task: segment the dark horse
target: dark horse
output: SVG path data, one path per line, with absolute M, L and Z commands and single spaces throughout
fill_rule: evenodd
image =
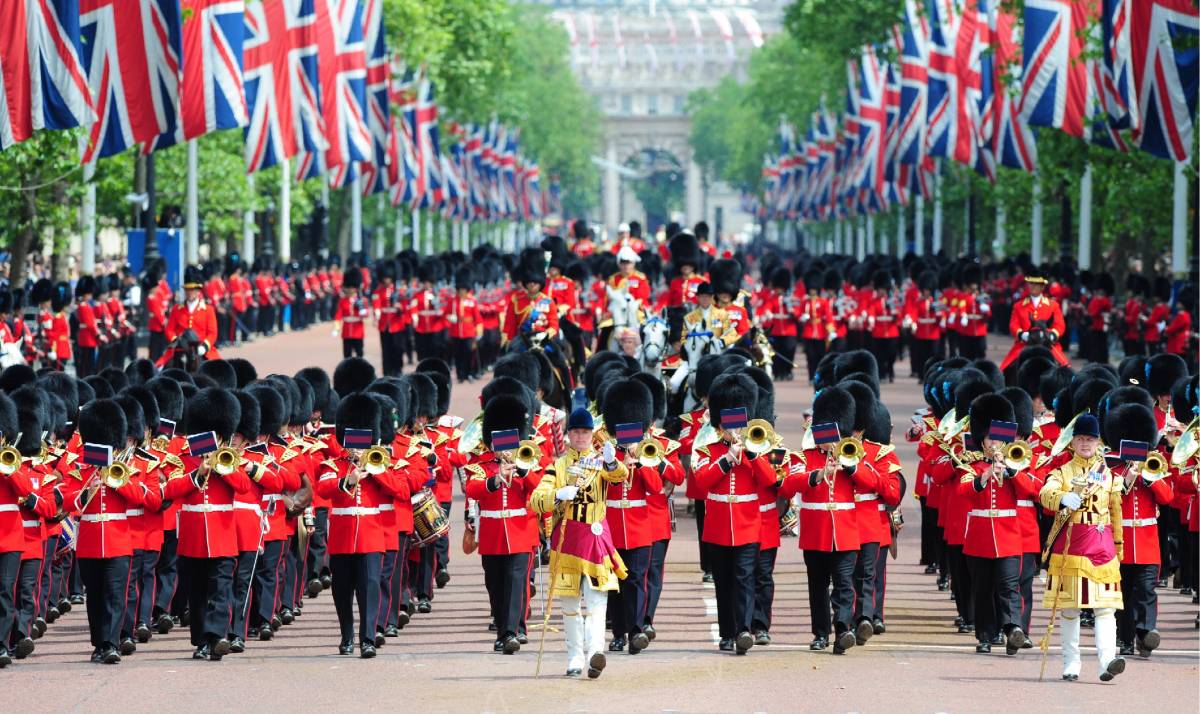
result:
M 530 333 L 523 333 L 508 343 L 504 351 L 510 353 L 532 352 L 540 355 L 539 360 L 544 365 L 548 364 L 554 373 L 553 388 L 543 395 L 541 401 L 560 410 L 569 410 L 571 395 L 574 384 L 569 347 L 559 340 L 552 338 L 535 341 Z

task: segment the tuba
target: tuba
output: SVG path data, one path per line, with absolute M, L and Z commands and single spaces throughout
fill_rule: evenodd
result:
M 846 468 L 856 466 L 861 461 L 865 454 L 861 440 L 853 437 L 845 437 L 835 444 L 834 452 L 840 465 Z
M 1197 439 L 1197 422 L 1194 420 L 1181 434 L 1176 441 L 1172 451 L 1170 462 L 1172 466 L 1181 467 L 1200 450 L 1200 440 Z
M 359 464 L 362 469 L 369 474 L 376 475 L 382 473 L 390 467 L 391 463 L 391 457 L 388 451 L 384 447 L 376 445 L 365 450 L 360 457 Z
M 0 449 L 0 475 L 7 476 L 11 475 L 19 468 L 22 458 L 18 450 L 11 446 L 6 446 Z
M 770 423 L 763 419 L 754 419 L 747 424 L 743 448 L 753 456 L 757 456 L 770 450 L 776 441 L 776 434 Z
M 647 437 L 636 446 L 635 453 L 641 466 L 656 468 L 663 460 L 662 450 L 658 441 L 653 437 Z
M 1032 459 L 1032 451 L 1030 446 L 1025 440 L 1018 440 L 1010 443 L 1003 448 L 1001 454 L 1006 467 L 1015 471 L 1026 469 L 1031 465 Z

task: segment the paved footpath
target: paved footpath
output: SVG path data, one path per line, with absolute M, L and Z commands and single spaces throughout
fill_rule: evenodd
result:
M 898 559 L 888 564 L 887 633 L 843 656 L 811 652 L 804 567 L 795 539 L 785 539 L 778 558 L 772 646 L 754 648 L 745 658 L 718 652 L 715 643 L 715 594 L 700 582 L 694 521 L 680 511 L 659 616 L 657 642 L 635 658 L 623 652 L 612 656 L 600 681 L 567 680 L 560 632 L 547 636 L 542 677 L 534 679 L 539 631 L 531 631 L 531 643 L 515 656 L 494 655 L 479 556 L 461 554 L 458 527 L 452 534 L 452 582 L 437 593 L 431 614 L 419 616 L 372 661 L 336 656 L 337 624 L 328 592 L 306 603 L 303 616 L 268 643 L 251 642 L 246 654 L 229 656 L 221 663 L 192 662 L 185 628 L 155 638 L 114 668 L 89 664 L 85 615 L 79 606 L 52 627 L 31 658 L 0 673 L 10 711 L 202 711 L 319 712 L 356 706 L 417 712 L 589 711 L 774 712 L 965 712 L 1118 711 L 1197 712 L 1198 670 L 1196 607 L 1171 589 L 1160 594 L 1161 649 L 1148 661 L 1133 658 L 1125 674 L 1108 686 L 1097 681 L 1094 649 L 1086 648 L 1083 678 L 1073 685 L 1060 681 L 1060 652 L 1053 646 L 1042 683 L 1037 649 L 1014 656 L 975 654 L 973 636 L 955 633 L 953 604 L 919 565 L 919 508 L 907 497 Z M 332 370 L 340 356 L 340 344 L 322 327 L 222 351 L 253 360 L 262 375 L 319 365 Z M 883 401 L 892 410 L 899 453 L 910 480 L 915 466 L 914 449 L 901 438 L 921 394 L 912 379 L 883 386 Z M 811 403 L 811 389 L 799 382 L 777 384 L 778 428 L 791 444 L 799 443 L 802 410 Z M 455 387 L 451 412 L 470 418 L 478 409 L 479 382 Z M 1046 628 L 1046 610 L 1035 612 L 1032 636 L 1039 639 Z M 367 339 L 367 357 L 379 365 L 378 340 Z M 452 523 L 461 523 L 461 496 L 454 506 Z M 540 593 L 532 621 L 541 622 Z M 1084 645 L 1091 645 L 1091 631 L 1084 630 Z

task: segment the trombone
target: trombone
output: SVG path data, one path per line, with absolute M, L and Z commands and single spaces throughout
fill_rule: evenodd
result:
M 215 471 L 218 475 L 227 476 L 233 473 L 241 464 L 242 459 L 239 453 L 231 447 L 227 446 L 218 448 L 205 462 L 208 468 L 199 487 L 201 491 L 207 489 L 208 484 L 211 473 Z
M 520 442 L 515 450 L 502 452 L 501 459 L 514 465 L 517 469 L 528 472 L 535 470 L 539 466 L 541 452 L 537 443 L 529 438 Z

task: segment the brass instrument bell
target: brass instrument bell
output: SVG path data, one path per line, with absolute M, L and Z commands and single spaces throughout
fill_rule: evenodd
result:
M 853 437 L 845 437 L 835 444 L 834 451 L 841 466 L 846 467 L 851 467 L 856 466 L 861 461 L 865 454 L 861 440 Z
M 773 448 L 776 439 L 776 434 L 770 423 L 762 419 L 755 419 L 748 422 L 745 434 L 744 447 L 753 457 L 766 452 Z
M 1154 482 L 1161 478 L 1167 474 L 1168 464 L 1166 459 L 1160 454 L 1152 451 L 1148 455 L 1142 467 L 1141 472 L 1144 478 L 1149 482 Z
M 130 479 L 132 473 L 128 466 L 118 460 L 100 470 L 103 483 L 107 488 L 117 489 L 127 485 Z
M 231 474 L 237 469 L 241 461 L 241 456 L 233 449 L 229 447 L 221 447 L 210 458 L 209 464 L 210 468 L 218 474 L 224 476 Z
M 1032 451 L 1030 446 L 1025 440 L 1016 440 L 1006 445 L 1002 450 L 1002 457 L 1006 467 L 1015 471 L 1026 469 L 1031 465 L 1032 459 Z
M 537 468 L 540 462 L 540 456 L 541 452 L 536 442 L 529 440 L 522 440 L 513 454 L 512 461 L 517 468 L 526 471 L 531 471 Z
M 635 451 L 640 465 L 653 468 L 657 468 L 662 462 L 663 458 L 661 446 L 655 438 L 648 437 L 638 444 Z
M 22 458 L 18 450 L 11 446 L 7 446 L 0 449 L 0 475 L 8 476 L 12 474 L 19 468 Z
M 391 456 L 384 447 L 376 445 L 371 447 L 363 452 L 360 463 L 363 470 L 372 475 L 377 475 L 382 473 L 390 467 L 391 463 Z

